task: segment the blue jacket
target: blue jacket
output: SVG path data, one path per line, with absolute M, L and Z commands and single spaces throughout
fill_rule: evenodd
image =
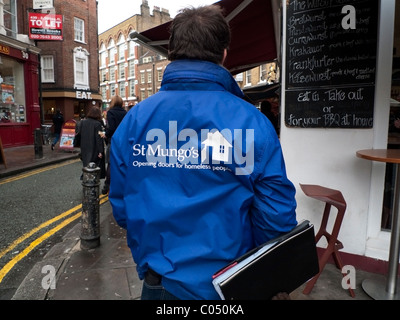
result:
M 287 177 L 280 143 L 274 128 L 266 117 L 254 106 L 243 100 L 243 94 L 233 78 L 225 68 L 209 62 L 187 60 L 173 61 L 166 67 L 160 91 L 137 105 L 129 111 L 113 135 L 111 147 L 111 183 L 109 197 L 115 218 L 119 225 L 127 229 L 127 240 L 137 266 L 139 278 L 143 279 L 148 266 L 163 276 L 162 283 L 166 290 L 181 299 L 220 299 L 212 284 L 212 275 L 226 264 L 258 245 L 291 229 L 297 224 L 296 213 L 295 188 Z

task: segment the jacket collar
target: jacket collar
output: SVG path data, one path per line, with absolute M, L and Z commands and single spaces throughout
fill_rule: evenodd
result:
M 193 60 L 176 60 L 169 63 L 165 70 L 160 91 L 169 90 L 226 90 L 243 99 L 244 94 L 228 70 L 221 66 L 207 61 Z

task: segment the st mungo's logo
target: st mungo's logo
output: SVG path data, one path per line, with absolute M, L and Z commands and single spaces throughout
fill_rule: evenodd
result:
M 168 134 L 161 129 L 156 128 L 148 131 L 146 135 L 146 144 L 137 144 L 133 145 L 133 155 L 135 159 L 132 166 L 139 167 L 168 168 L 199 170 L 209 170 L 232 171 L 237 175 L 248 175 L 252 173 L 254 169 L 254 129 L 248 129 L 244 130 L 240 129 L 225 129 L 221 130 L 213 129 L 202 129 L 198 132 L 192 129 L 188 128 L 183 129 L 178 132 L 178 125 L 177 121 L 169 121 Z

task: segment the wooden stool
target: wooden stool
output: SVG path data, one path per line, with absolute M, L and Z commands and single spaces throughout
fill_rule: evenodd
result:
M 343 248 L 343 244 L 337 239 L 347 205 L 342 193 L 338 190 L 331 189 L 317 185 L 308 185 L 300 184 L 300 186 L 306 195 L 326 203 L 320 228 L 315 237 L 317 244 L 323 235 L 325 236 L 328 243 L 327 247 L 322 255 L 319 259 L 319 273 L 309 280 L 303 292 L 306 295 L 310 293 L 323 270 L 330 256 L 332 255 L 337 268 L 339 268 L 341 272 L 343 268 L 343 263 L 339 254 L 339 250 Z M 326 229 L 332 205 L 338 210 L 331 234 Z M 353 289 L 349 287 L 350 294 L 354 299 L 355 295 Z M 343 277 L 347 275 L 344 273 Z

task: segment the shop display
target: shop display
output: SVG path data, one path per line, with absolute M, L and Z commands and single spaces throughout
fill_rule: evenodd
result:
M 2 83 L 0 87 L 1 92 L 0 113 L 0 123 L 21 122 L 26 122 L 26 117 L 25 106 L 20 104 L 16 103 L 15 99 L 14 90 L 14 85 L 10 84 L 6 84 Z

